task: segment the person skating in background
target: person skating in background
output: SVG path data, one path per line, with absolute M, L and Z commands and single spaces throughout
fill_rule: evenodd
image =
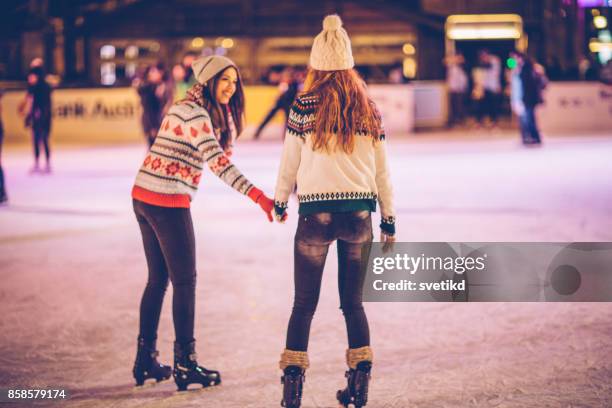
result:
M 188 90 L 192 85 L 185 81 L 186 75 L 186 71 L 182 64 L 176 64 L 172 69 L 172 75 L 174 88 L 173 97 L 173 101 L 176 102 L 181 100 L 185 98 Z
M 538 145 L 542 142 L 536 119 L 535 110 L 536 106 L 543 102 L 542 92 L 548 82 L 541 66 L 537 66 L 528 56 L 515 50 L 511 55 L 517 62 L 517 66 L 513 69 L 511 79 L 511 106 L 513 111 L 519 119 L 519 126 L 523 144 L 528 145 Z
M 137 385 L 142 385 L 146 379 L 154 378 L 158 381 L 169 378 L 172 371 L 178 390 L 185 390 L 189 384 L 198 383 L 205 387 L 219 384 L 221 380 L 220 372 L 199 366 L 196 358 L 194 331 L 196 269 L 195 239 L 190 209 L 190 202 L 197 190 L 203 169 L 206 164 L 213 173 L 238 192 L 247 196 L 262 208 L 271 223 L 274 202 L 245 178 L 224 153 L 232 133 L 239 135 L 244 126 L 244 94 L 237 66 L 229 59 L 217 55 L 194 60 L 193 67 L 198 83 L 189 90 L 186 99 L 173 105 L 163 120 L 157 136 L 138 173 L 132 192 L 134 211 L 141 231 L 148 268 L 148 281 L 141 300 L 137 354 L 133 372 Z M 173 370 L 157 361 L 156 341 L 162 303 L 169 279 L 173 286 L 173 317 L 175 333 Z
M 192 67 L 193 62 L 198 58 L 198 54 L 192 51 L 189 51 L 183 55 L 181 62 L 182 67 L 183 66 L 185 73 L 185 77 L 184 75 L 183 81 L 187 86 L 188 89 L 197 83 L 196 79 L 193 72 Z
M 482 125 L 485 117 L 488 116 L 491 122 L 491 126 L 497 126 L 498 119 L 501 100 L 501 63 L 500 58 L 485 49 L 478 52 L 478 64 L 473 71 L 473 79 L 475 94 L 473 95 L 477 101 L 477 105 L 476 114 L 478 123 Z
M 44 173 L 51 173 L 50 151 L 49 139 L 52 121 L 52 104 L 51 97 L 52 89 L 50 85 L 46 82 L 44 70 L 37 65 L 30 69 L 27 77 L 28 87 L 25 101 L 19 107 L 19 112 L 25 116 L 25 126 L 31 129 L 34 154 L 34 164 L 30 172 L 37 173 L 41 171 L 39 160 L 40 156 L 40 148 L 44 148 L 45 158 L 45 164 Z
M 136 89 L 140 97 L 142 109 L 142 116 L 141 120 L 144 133 L 149 147 L 153 144 L 156 135 L 161 124 L 162 119 L 173 101 L 172 96 L 173 90 L 169 83 L 163 64 L 160 63 L 146 67 L 142 78 L 136 78 L 132 84 Z
M 4 203 L 8 201 L 8 196 L 6 190 L 4 175 L 2 164 L 2 149 L 4 134 L 4 129 L 2 119 L 2 108 L 1 101 L 3 94 L 2 90 L 0 90 L 0 204 Z
M 445 58 L 446 72 L 446 80 L 449 93 L 450 108 L 448 126 L 450 127 L 462 124 L 465 119 L 465 110 L 466 94 L 468 86 L 468 78 L 463 66 L 464 62 L 464 58 L 462 54 L 459 53 L 454 55 L 450 55 Z
M 259 139 L 262 131 L 280 109 L 284 114 L 284 125 L 283 134 L 288 120 L 290 108 L 301 86 L 301 84 L 295 71 L 291 67 L 287 67 L 282 71 L 279 84 L 279 95 L 274 105 L 258 127 L 254 135 L 255 140 Z
M 337 392 L 337 399 L 346 407 L 350 403 L 358 407 L 366 405 L 372 360 L 368 322 L 362 304 L 362 292 L 365 276 L 361 249 L 370 247 L 372 239 L 371 212 L 375 211 L 377 198 L 381 208 L 381 242 L 394 242 L 395 222 L 391 185 L 386 156 L 385 137 L 378 111 L 366 92 L 366 85 L 355 70 L 350 41 L 339 17 L 332 14 L 324 19 L 322 32 L 315 38 L 310 57 L 310 67 L 304 90 L 291 107 L 275 194 L 275 215 L 282 223 L 287 217 L 287 202 L 296 182 L 299 205 L 299 218 L 294 247 L 295 298 L 287 332 L 286 343 L 279 364 L 283 374 L 283 406 L 293 408 L 300 407 L 305 370 L 310 366 L 307 350 L 311 323 L 318 300 L 325 261 L 330 244 L 337 240 L 338 256 L 338 279 L 341 309 L 344 315 L 348 335 L 347 364 L 347 388 Z

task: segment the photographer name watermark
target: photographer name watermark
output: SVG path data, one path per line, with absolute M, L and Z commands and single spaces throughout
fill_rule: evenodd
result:
M 612 243 L 404 243 L 397 242 L 391 248 L 379 243 L 374 243 L 364 251 L 366 274 L 364 290 L 364 301 L 376 302 L 469 301 L 590 301 L 612 301 Z

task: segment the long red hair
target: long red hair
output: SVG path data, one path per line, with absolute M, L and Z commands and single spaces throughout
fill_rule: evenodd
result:
M 329 151 L 338 148 L 345 152 L 350 154 L 354 148 L 356 134 L 365 134 L 377 141 L 380 135 L 381 119 L 374 105 L 367 95 L 365 82 L 354 69 L 333 71 L 322 71 L 310 69 L 307 76 L 304 87 L 305 93 L 317 95 L 318 103 L 315 116 L 315 127 L 313 131 L 313 149 Z

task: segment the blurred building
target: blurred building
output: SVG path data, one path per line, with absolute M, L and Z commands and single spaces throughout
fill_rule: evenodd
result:
M 249 83 L 259 83 L 270 68 L 286 65 L 307 66 L 312 37 L 320 31 L 323 15 L 336 12 L 341 15 L 351 36 L 358 68 L 371 82 L 386 82 L 391 72 L 400 67 L 405 79 L 441 79 L 444 75 L 442 61 L 445 51 L 445 21 L 450 14 L 514 14 L 520 16 L 529 53 L 547 65 L 562 72 L 579 71 L 579 64 L 585 58 L 597 63 L 609 49 L 608 0 L 552 0 L 530 1 L 506 0 L 385 0 L 315 1 L 239 0 L 26 0 L 4 0 L 0 17 L 0 80 L 22 80 L 30 62 L 34 57 L 42 57 L 48 70 L 62 76 L 64 84 L 111 85 L 127 84 L 140 67 L 159 60 L 169 65 L 177 63 L 186 52 L 193 51 L 199 54 L 220 53 L 235 59 Z

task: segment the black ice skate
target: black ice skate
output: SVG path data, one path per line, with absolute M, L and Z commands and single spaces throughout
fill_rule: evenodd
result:
M 368 388 L 370 377 L 370 373 L 372 365 L 371 361 L 362 361 L 357 364 L 357 369 L 349 369 L 345 375 L 347 379 L 347 387 L 343 390 L 337 391 L 337 398 L 341 405 L 346 408 L 349 407 L 359 408 L 363 407 L 367 404 L 368 392 Z
M 133 375 L 137 386 L 142 386 L 147 379 L 154 379 L 158 382 L 169 379 L 171 375 L 172 371 L 170 366 L 163 365 L 158 362 L 157 359 L 159 353 L 156 349 L 155 341 L 147 341 L 139 337 L 138 342 L 137 354 L 133 370 Z
M 281 402 L 281 407 L 292 408 L 300 408 L 301 403 L 303 384 L 305 380 L 304 371 L 303 369 L 297 366 L 287 366 L 284 370 L 284 374 L 281 378 L 281 382 L 283 385 L 283 398 Z
M 183 346 L 175 342 L 174 350 L 175 354 L 173 374 L 178 391 L 185 391 L 190 384 L 200 384 L 204 387 L 214 386 L 221 383 L 221 377 L 219 371 L 209 370 L 197 364 L 197 356 L 195 352 L 195 342 L 188 343 L 187 345 Z

